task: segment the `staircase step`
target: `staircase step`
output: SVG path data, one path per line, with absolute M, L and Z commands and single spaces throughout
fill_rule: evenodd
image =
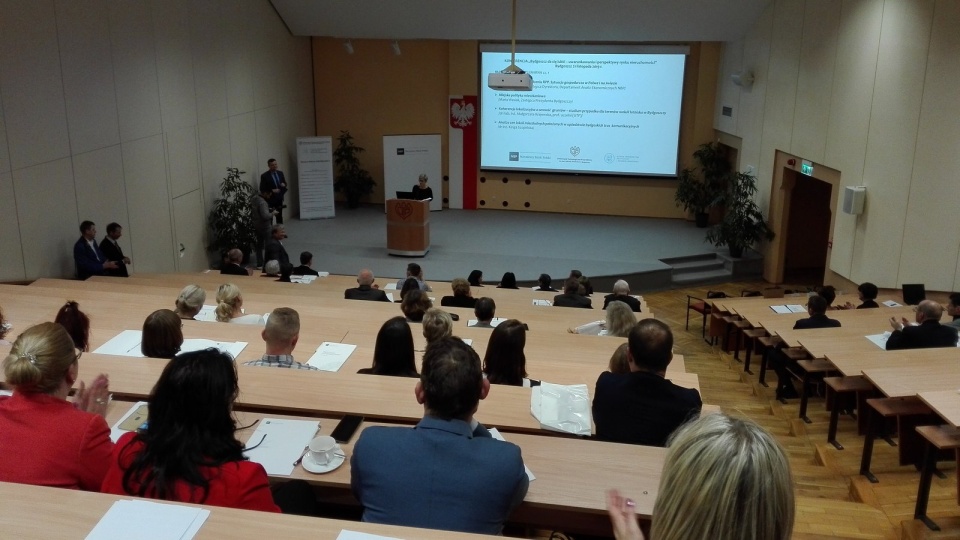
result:
M 671 267 L 672 274 L 675 275 L 700 271 L 723 269 L 724 265 L 723 261 L 716 259 L 705 261 L 699 261 L 679 264 Z
M 717 283 L 726 282 L 731 280 L 731 273 L 726 270 L 708 270 L 710 271 L 685 273 L 675 277 L 672 280 L 674 284 L 681 285 L 707 283 Z
M 718 259 L 716 253 L 708 253 L 704 254 L 659 259 L 666 265 L 673 266 L 714 260 Z

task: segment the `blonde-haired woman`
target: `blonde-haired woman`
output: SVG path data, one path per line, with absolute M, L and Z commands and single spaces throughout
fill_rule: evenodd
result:
M 633 311 L 626 303 L 618 301 L 610 301 L 607 307 L 604 320 L 588 323 L 575 328 L 568 329 L 568 332 L 577 334 L 627 337 L 637 321 Z
M 197 285 L 191 284 L 182 289 L 175 302 L 175 312 L 180 319 L 193 320 L 203 307 L 206 297 L 205 290 Z
M 794 492 L 789 463 L 784 451 L 772 436 L 754 422 L 717 413 L 706 415 L 679 428 L 671 437 L 661 478 L 658 497 L 654 505 L 650 537 L 655 540 L 706 538 L 720 540 L 760 539 L 769 540 L 789 539 L 792 533 L 795 510 Z M 614 490 L 607 493 L 607 504 L 616 540 L 642 540 L 632 502 Z
M 428 345 L 432 342 L 442 338 L 451 336 L 453 329 L 453 320 L 449 313 L 437 308 L 430 308 L 425 312 L 422 322 L 422 333 Z
M 240 324 L 263 325 L 263 320 L 261 316 L 254 314 L 244 315 L 242 309 L 243 301 L 240 289 L 235 285 L 231 283 L 220 285 L 216 296 L 217 306 L 215 310 L 216 320 L 220 322 L 227 322 Z
M 104 419 L 108 402 L 109 382 L 105 375 L 100 374 L 88 388 L 81 382 L 73 402 L 67 401 L 67 397 L 78 376 L 78 361 L 81 355 L 67 331 L 59 324 L 47 322 L 29 328 L 17 338 L 3 362 L 5 381 L 14 387 L 13 396 L 0 398 L 0 481 L 98 491 L 109 464 L 114 446 L 110 439 L 110 431 Z

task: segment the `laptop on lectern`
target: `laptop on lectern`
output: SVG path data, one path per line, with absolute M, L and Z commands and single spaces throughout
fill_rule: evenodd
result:
M 411 200 L 416 200 L 412 191 L 397 191 L 396 194 L 396 199 Z

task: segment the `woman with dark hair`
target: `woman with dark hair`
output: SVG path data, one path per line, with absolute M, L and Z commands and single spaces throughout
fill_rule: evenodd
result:
M 419 377 L 416 368 L 413 338 L 410 327 L 405 318 L 399 316 L 390 319 L 383 324 L 377 335 L 372 367 L 358 370 L 358 374 L 370 374 L 405 377 Z
M 538 278 L 539 287 L 533 290 L 547 292 L 559 292 L 558 290 L 552 287 L 552 280 L 551 276 L 543 272 Z
M 244 446 L 236 438 L 237 425 L 232 413 L 232 406 L 238 394 L 238 382 L 234 359 L 229 355 L 213 348 L 179 355 L 170 361 L 161 374 L 148 399 L 148 425 L 137 432 L 124 434 L 119 440 L 101 490 L 106 493 L 274 512 L 280 511 L 273 499 L 265 470 L 260 464 L 248 461 L 243 455 Z
M 411 277 L 406 279 L 403 283 L 399 295 L 399 299 L 395 302 L 401 302 L 408 292 L 412 290 L 421 290 L 420 288 L 419 281 L 415 278 Z
M 496 288 L 514 289 L 518 289 L 516 278 L 514 272 L 505 272 L 502 277 L 500 283 Z
M 540 385 L 540 381 L 527 378 L 525 367 L 525 356 L 524 352 L 526 327 L 523 323 L 515 319 L 508 319 L 500 324 L 492 331 L 483 361 L 483 372 L 490 383 L 529 387 Z
M 80 310 L 77 302 L 70 300 L 57 312 L 54 322 L 64 327 L 72 339 L 76 347 L 82 351 L 89 351 L 89 329 L 90 325 L 89 318 Z
M 162 309 L 155 311 L 148 316 L 143 323 L 141 343 L 141 352 L 145 357 L 172 359 L 179 352 L 184 340 L 182 332 L 182 322 L 179 316 L 171 310 Z
M 467 279 L 471 286 L 482 287 L 482 279 L 483 275 L 480 270 L 474 269 L 476 270 L 471 271 Z
M 417 288 L 408 292 L 401 302 L 401 310 L 409 322 L 422 322 L 425 312 L 432 307 L 432 303 L 428 295 Z

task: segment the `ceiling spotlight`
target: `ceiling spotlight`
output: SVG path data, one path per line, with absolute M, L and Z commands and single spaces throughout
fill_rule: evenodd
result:
M 351 41 L 350 40 L 346 40 L 343 44 L 344 49 L 346 50 L 347 54 L 352 54 L 354 53 L 354 49 Z
M 393 51 L 393 52 L 396 56 L 400 56 L 401 54 L 401 50 L 398 41 L 396 41 L 396 40 L 392 42 L 391 47 Z

